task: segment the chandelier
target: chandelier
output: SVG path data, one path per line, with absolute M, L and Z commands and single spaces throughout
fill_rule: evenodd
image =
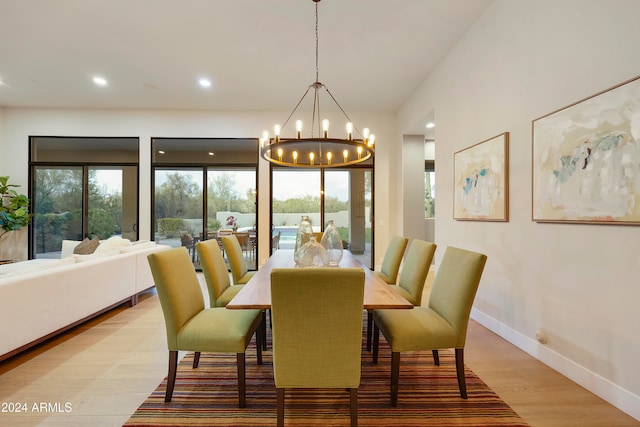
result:
M 274 136 L 270 138 L 269 131 L 264 131 L 260 143 L 260 149 L 261 157 L 274 164 L 287 167 L 312 168 L 342 167 L 363 162 L 371 158 L 374 154 L 375 135 L 369 133 L 369 128 L 364 128 L 362 133 L 357 129 L 327 87 L 319 81 L 318 50 L 318 3 L 322 0 L 312 0 L 315 4 L 315 47 L 316 79 L 307 89 L 282 126 L 274 125 Z M 329 137 L 329 121 L 325 119 L 321 120 L 320 99 L 320 94 L 325 92 L 347 120 L 345 128 L 346 138 Z M 295 124 L 296 136 L 292 138 L 281 137 L 281 133 L 294 115 L 308 94 L 313 94 L 313 104 L 309 137 L 302 137 L 303 125 L 302 120 L 296 120 Z M 358 134 L 360 138 L 354 138 L 354 131 Z

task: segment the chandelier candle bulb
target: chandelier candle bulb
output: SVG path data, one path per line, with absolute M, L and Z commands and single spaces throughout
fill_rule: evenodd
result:
M 343 152 L 343 154 L 344 162 L 346 163 L 348 159 L 348 150 L 345 149 Z
M 322 122 L 323 136 L 325 139 L 328 138 L 329 122 L 327 119 L 323 119 Z
M 282 148 L 278 148 L 277 153 L 280 161 L 282 161 L 283 151 L 283 149 Z
M 331 152 L 327 152 L 327 157 L 328 165 L 331 165 L 332 154 Z
M 301 120 L 297 120 L 295 124 L 296 127 L 297 139 L 301 139 L 301 133 L 303 125 L 303 123 Z
M 353 139 L 353 123 L 351 122 L 347 122 L 346 127 L 348 138 L 350 141 Z
M 279 143 L 280 137 L 281 128 L 280 125 L 275 125 L 274 127 L 275 141 Z M 279 152 L 280 154 L 280 149 Z
M 310 164 L 312 165 L 314 164 L 314 160 L 315 156 L 313 152 L 310 152 L 309 154 Z
M 298 162 L 298 153 L 297 151 L 293 151 L 292 156 L 294 165 L 295 164 L 299 163 Z
M 373 134 L 371 134 L 368 141 L 368 145 L 369 147 L 373 147 L 375 142 L 375 135 Z
M 358 146 L 357 148 L 358 158 L 360 159 L 362 155 L 363 150 L 362 146 Z

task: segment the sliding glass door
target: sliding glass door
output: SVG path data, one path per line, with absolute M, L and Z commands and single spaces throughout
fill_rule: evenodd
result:
M 295 238 L 302 215 L 309 216 L 314 232 L 323 232 L 329 220 L 333 220 L 342 238 L 344 245 L 366 265 L 373 268 L 372 239 L 372 168 L 327 169 L 323 170 L 315 169 L 274 168 L 272 172 L 272 213 L 273 235 L 280 235 L 279 247 L 292 249 L 295 245 Z

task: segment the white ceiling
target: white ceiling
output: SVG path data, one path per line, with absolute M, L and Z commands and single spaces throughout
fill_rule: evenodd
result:
M 315 77 L 315 2 L 308 0 L 0 0 L 0 107 L 35 107 L 216 110 L 291 110 Z M 486 8 L 491 0 L 324 0 L 319 3 L 319 80 L 327 86 L 346 111 L 368 111 L 395 112 Z M 97 75 L 107 78 L 109 86 L 97 87 L 91 81 Z M 197 83 L 202 76 L 211 79 L 213 86 L 205 91 Z

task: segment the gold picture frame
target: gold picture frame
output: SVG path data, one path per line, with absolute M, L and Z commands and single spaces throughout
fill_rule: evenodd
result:
M 454 219 L 458 220 L 507 222 L 509 211 L 509 147 L 509 132 L 504 132 L 460 151 L 454 153 Z
M 640 225 L 640 76 L 634 78 L 532 121 L 532 220 L 537 222 L 632 225 Z

